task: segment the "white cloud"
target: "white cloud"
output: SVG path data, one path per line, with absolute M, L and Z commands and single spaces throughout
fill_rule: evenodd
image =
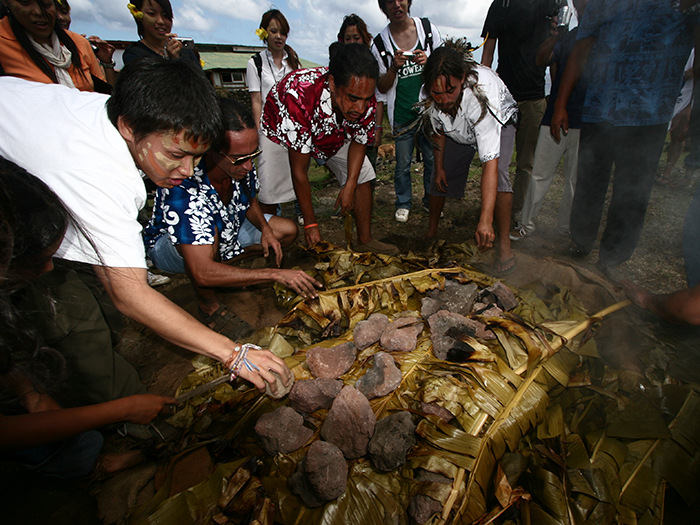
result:
M 70 0 L 71 16 L 74 23 L 79 22 L 93 23 L 112 30 L 131 31 L 136 35 L 136 27 L 134 21 L 127 8 L 125 0 Z
M 190 0 L 192 4 L 197 6 L 206 12 L 215 13 L 237 19 L 254 21 L 259 19 L 262 14 L 266 9 L 261 2 L 254 0 Z
M 218 28 L 219 24 L 218 19 L 207 15 L 205 11 L 197 5 L 191 5 L 187 1 L 177 10 L 177 30 L 181 32 L 193 31 L 201 33 L 206 33 L 214 31 Z
M 346 0 L 171 0 L 175 14 L 174 29 L 179 34 L 195 38 L 197 42 L 216 42 L 245 45 L 260 45 L 259 39 L 253 34 L 263 12 L 274 6 L 284 13 L 290 24 L 289 44 L 304 58 L 322 64 L 327 64 L 327 46 L 334 41 L 344 16 L 354 12 L 365 20 L 371 33 L 375 35 L 385 27 L 388 21 L 379 8 L 377 0 L 356 0 L 351 3 Z M 466 37 L 475 45 L 481 44 L 480 33 L 491 0 L 413 0 L 412 15 L 429 17 L 438 27 L 443 36 Z M 96 31 L 100 34 L 108 34 L 110 38 L 137 39 L 135 24 L 126 7 L 127 0 L 71 0 L 75 30 Z

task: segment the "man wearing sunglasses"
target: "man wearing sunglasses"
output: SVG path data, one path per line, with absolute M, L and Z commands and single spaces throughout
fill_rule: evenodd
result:
M 322 285 L 302 271 L 281 269 L 282 249 L 295 241 L 298 231 L 294 221 L 262 212 L 257 197 L 259 186 L 253 160 L 260 155 L 258 136 L 252 115 L 244 106 L 234 100 L 220 98 L 219 102 L 227 130 L 223 141 L 213 146 L 203 157 L 192 177 L 172 188 L 160 188 L 157 193 L 152 218 L 144 233 L 149 256 L 156 267 L 169 273 L 188 273 L 198 298 L 201 317 L 209 327 L 233 339 L 244 337 L 252 330 L 249 325 L 226 310 L 216 297 L 214 287 L 239 287 L 267 282 L 279 282 L 305 297 L 316 297 Z M 256 254 L 269 255 L 271 249 L 275 255 L 277 268 L 245 269 L 229 264 L 243 257 Z

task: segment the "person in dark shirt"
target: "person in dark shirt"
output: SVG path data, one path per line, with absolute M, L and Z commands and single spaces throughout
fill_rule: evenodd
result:
M 586 89 L 585 80 L 578 83 L 567 105 L 569 116 L 569 133 L 556 142 L 551 134 L 550 123 L 562 75 L 567 61 L 576 40 L 578 27 L 568 31 L 564 28 L 558 28 L 559 20 L 552 19 L 552 35 L 540 46 L 537 56 L 538 65 L 550 66 L 553 78 L 552 86 L 547 107 L 540 127 L 531 179 L 526 193 L 520 221 L 510 236 L 511 241 L 519 241 L 533 233 L 535 229 L 535 221 L 561 160 L 565 155 L 564 173 L 565 177 L 564 190 L 560 204 L 557 223 L 559 232 L 568 236 L 569 231 L 571 207 L 576 181 L 581 118 Z M 580 19 L 589 0 L 575 0 L 574 4 Z
M 191 49 L 184 48 L 183 42 L 177 38 L 177 34 L 171 32 L 172 28 L 173 10 L 169 0 L 133 0 L 128 7 L 136 23 L 138 33 L 141 39 L 127 48 L 124 53 L 122 58 L 125 65 L 139 58 L 157 56 L 167 59 L 183 58 L 200 65 L 200 61 Z
M 545 66 L 535 64 L 538 47 L 548 38 L 551 18 L 558 8 L 561 0 L 495 0 L 490 6 L 481 36 L 487 40 L 484 45 L 481 63 L 491 68 L 497 41 L 499 59 L 497 71 L 511 93 L 519 105 L 520 117 L 516 140 L 516 170 L 513 185 L 513 212 L 518 213 L 522 208 L 534 161 L 534 154 L 539 132 L 539 127 L 546 107 L 545 92 Z

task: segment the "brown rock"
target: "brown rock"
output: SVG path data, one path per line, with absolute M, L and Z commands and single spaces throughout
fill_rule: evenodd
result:
M 482 293 L 482 295 L 489 293 L 495 297 L 497 304 L 503 311 L 509 311 L 517 307 L 519 303 L 514 294 L 509 287 L 500 281 L 496 281 L 492 286 L 485 289 Z
M 294 473 L 289 479 L 288 483 L 291 490 L 301 497 L 307 507 L 312 508 L 318 507 L 341 496 L 346 490 L 348 474 L 348 466 L 340 449 L 331 443 L 316 440 L 310 447 L 307 455 L 298 463 Z
M 310 447 L 306 458 L 305 473 L 319 498 L 325 501 L 330 501 L 342 495 L 346 490 L 348 474 L 348 466 L 340 449 L 331 443 L 322 441 L 314 441 Z
M 423 330 L 424 324 L 421 319 L 413 317 L 402 317 L 389 324 L 381 336 L 380 343 L 383 348 L 389 351 L 411 352 L 416 348 L 417 338 Z
M 361 321 L 356 325 L 353 333 L 354 343 L 355 345 L 360 351 L 379 341 L 382 333 L 389 323 L 389 319 L 386 315 L 379 313 L 373 313 L 368 319 Z
M 259 418 L 255 426 L 255 431 L 266 453 L 273 456 L 280 452 L 286 454 L 290 453 L 304 446 L 314 433 L 314 431 L 303 426 L 304 418 L 288 406 L 283 406 L 270 413 L 265 414 Z
M 398 387 L 401 382 L 402 377 L 401 372 L 396 366 L 394 359 L 390 354 L 383 352 L 379 352 L 373 356 L 373 366 L 355 384 L 355 388 L 361 392 L 369 399 L 385 396 L 392 392 Z
M 370 407 L 368 399 L 356 389 L 346 385 L 335 399 L 323 425 L 321 431 L 321 435 L 325 440 L 338 446 L 348 460 L 364 456 L 367 452 L 367 447 L 376 427 L 376 418 Z
M 318 496 L 305 473 L 306 457 L 304 457 L 297 465 L 294 473 L 288 480 L 288 485 L 291 491 L 299 496 L 307 507 L 314 508 L 322 506 L 325 502 Z
M 329 379 L 337 379 L 351 368 L 356 358 L 356 351 L 355 346 L 351 343 L 344 343 L 331 348 L 317 347 L 307 350 L 307 364 L 311 372 L 316 378 Z
M 411 499 L 407 512 L 412 523 L 421 524 L 426 522 L 443 509 L 442 504 L 426 495 L 418 494 Z
M 297 381 L 289 394 L 290 406 L 294 409 L 301 412 L 310 413 L 320 409 L 327 409 L 331 407 L 333 401 L 341 391 L 343 385 L 342 381 L 334 379 L 314 379 L 312 380 Z
M 429 403 L 421 402 L 420 409 L 424 414 L 430 414 L 438 416 L 446 422 L 448 422 L 454 419 L 454 415 L 448 410 L 436 403 Z

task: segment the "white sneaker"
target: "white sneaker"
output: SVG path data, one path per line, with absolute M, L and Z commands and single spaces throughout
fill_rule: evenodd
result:
M 305 222 L 303 216 L 299 215 L 297 217 L 297 221 L 300 226 L 304 226 Z
M 155 287 L 169 283 L 171 279 L 167 276 L 151 273 L 153 272 L 147 271 L 147 277 L 149 286 Z
M 517 225 L 509 234 L 509 239 L 514 242 L 522 240 L 532 234 L 529 232 L 521 225 Z
M 396 210 L 395 215 L 395 220 L 398 222 L 403 223 L 407 222 L 410 212 L 410 210 L 406 208 L 400 208 Z

